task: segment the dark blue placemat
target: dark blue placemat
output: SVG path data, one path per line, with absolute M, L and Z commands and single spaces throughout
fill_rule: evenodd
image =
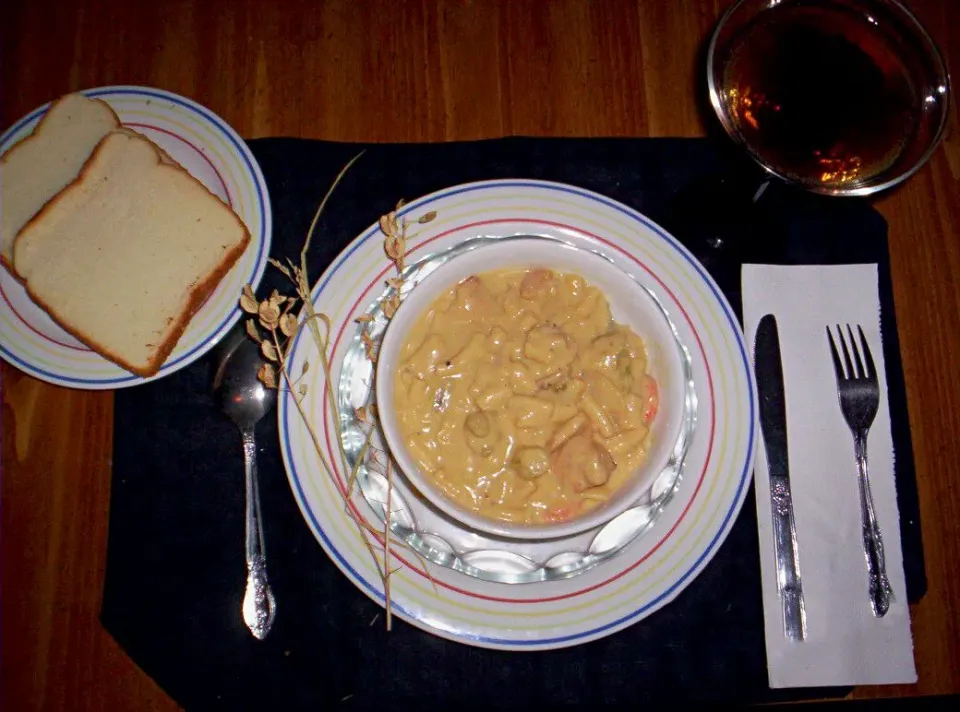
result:
M 317 708 L 326 703 L 390 706 L 412 702 L 504 707 L 566 703 L 716 700 L 761 701 L 837 694 L 841 690 L 769 691 L 766 677 L 755 510 L 752 491 L 727 540 L 700 576 L 669 606 L 614 636 L 570 649 L 536 653 L 511 653 L 477 649 L 443 640 L 401 622 L 387 635 L 380 620 L 369 625 L 380 609 L 350 583 L 327 558 L 299 514 L 282 469 L 275 418 L 259 425 L 262 501 L 271 577 L 278 602 L 276 623 L 266 642 L 253 640 L 239 616 L 245 573 L 243 554 L 243 468 L 238 431 L 215 408 L 210 392 L 209 361 L 201 361 L 158 382 L 117 392 L 109 542 L 102 622 L 133 659 L 177 701 L 188 708 Z M 878 262 L 883 331 L 907 581 L 911 601 L 926 590 L 905 394 L 894 318 L 885 222 L 865 202 L 817 197 L 773 186 L 754 207 L 738 175 L 741 166 L 722 145 L 707 140 L 517 139 L 453 144 L 371 146 L 341 184 L 323 217 L 310 259 L 311 274 L 317 276 L 352 238 L 403 197 L 410 198 L 466 181 L 513 177 L 548 179 L 592 189 L 634 207 L 670 229 L 703 260 L 739 314 L 742 262 L 819 263 Z M 274 257 L 296 256 L 317 204 L 339 169 L 361 146 L 286 139 L 251 140 L 274 202 Z M 260 291 L 284 285 L 269 269 Z M 725 242 L 719 249 L 706 245 L 717 237 Z

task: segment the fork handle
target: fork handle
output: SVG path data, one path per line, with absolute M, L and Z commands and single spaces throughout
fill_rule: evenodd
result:
M 857 462 L 862 525 L 863 544 L 867 567 L 871 605 L 875 616 L 879 618 L 885 616 L 889 609 L 893 594 L 886 571 L 884 548 L 881 532 L 875 513 L 869 480 L 867 460 L 867 431 L 859 431 L 854 434 L 855 453 Z

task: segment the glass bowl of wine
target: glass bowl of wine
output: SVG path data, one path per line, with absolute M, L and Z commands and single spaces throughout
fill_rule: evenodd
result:
M 722 17 L 709 44 L 707 75 L 710 100 L 724 129 L 769 173 L 814 192 L 833 195 L 866 195 L 897 185 L 917 171 L 933 153 L 945 128 L 950 98 L 949 76 L 938 48 L 913 14 L 896 0 L 738 0 Z

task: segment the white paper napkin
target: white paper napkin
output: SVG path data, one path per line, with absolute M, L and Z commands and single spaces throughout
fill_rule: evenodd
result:
M 879 321 L 877 265 L 809 266 L 744 265 L 742 273 L 744 324 L 748 346 L 752 355 L 756 330 L 761 317 L 770 312 L 777 318 L 784 373 L 790 473 L 808 636 L 803 642 L 788 642 L 783 633 L 781 606 L 778 598 L 767 463 L 763 447 L 758 452 L 755 474 L 769 684 L 771 688 L 916 682 L 916 675 L 903 567 L 893 466 L 893 450 Z M 888 614 L 880 620 L 872 614 L 862 542 L 858 486 L 851 434 L 839 408 L 834 371 L 825 330 L 826 324 L 861 324 L 880 375 L 881 399 L 878 413 L 868 435 L 868 459 L 873 498 L 884 541 L 887 571 L 894 595 Z

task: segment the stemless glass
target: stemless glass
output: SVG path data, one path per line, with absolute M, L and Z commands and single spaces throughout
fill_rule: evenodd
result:
M 738 0 L 721 18 L 707 50 L 707 80 L 711 103 L 724 129 L 769 174 L 814 192 L 831 195 L 866 195 L 892 187 L 915 173 L 929 158 L 942 136 L 949 108 L 949 77 L 939 50 L 914 15 L 896 0 Z

